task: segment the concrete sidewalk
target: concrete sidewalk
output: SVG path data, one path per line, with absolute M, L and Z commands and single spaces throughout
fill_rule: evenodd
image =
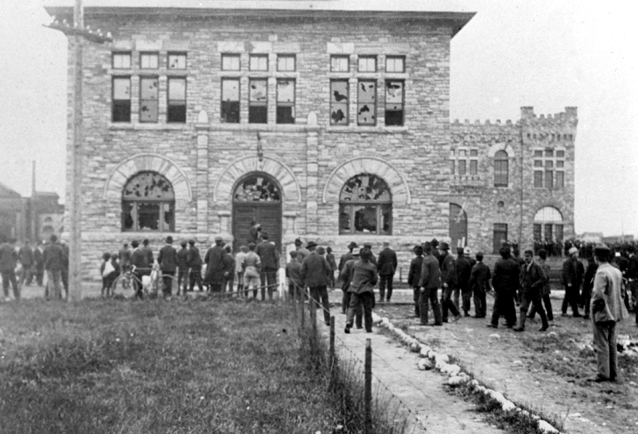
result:
M 393 396 L 400 400 L 399 414 L 408 417 L 408 426 L 405 432 L 419 434 L 425 433 L 432 434 L 480 433 L 493 434 L 505 432 L 486 422 L 481 414 L 476 412 L 475 406 L 447 392 L 443 387 L 446 377 L 436 371 L 422 371 L 417 368 L 418 354 L 412 352 L 389 336 L 383 333 L 375 326 L 372 333 L 366 333 L 364 329 L 352 328 L 350 334 L 344 334 L 346 316 L 340 313 L 340 307 L 335 307 L 330 311 L 335 317 L 335 344 L 338 356 L 343 361 L 357 358 L 357 365 L 361 366 L 362 382 L 366 340 L 371 338 L 372 352 L 373 396 L 378 389 L 381 396 Z M 329 328 L 319 319 L 319 329 L 325 336 L 329 336 Z M 394 399 L 390 403 L 391 411 L 398 400 Z M 330 298 L 335 297 L 333 291 Z M 318 318 L 322 318 L 319 311 Z

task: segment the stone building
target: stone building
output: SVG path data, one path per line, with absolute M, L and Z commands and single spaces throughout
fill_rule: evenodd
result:
M 251 221 L 259 222 L 281 248 L 299 237 L 332 246 L 339 256 L 350 241 L 370 242 L 377 248 L 389 240 L 406 262 L 415 243 L 450 236 L 452 244 L 492 253 L 502 240 L 516 240 L 523 246 L 536 237 L 571 237 L 574 230 L 574 143 L 577 120 L 574 107 L 554 116 L 536 116 L 531 108 L 523 108 L 519 122 L 473 124 L 449 122 L 450 42 L 475 14 L 436 6 L 441 2 L 423 2 L 423 9 L 413 10 L 372 0 L 364 3 L 340 1 L 304 1 L 202 2 L 189 0 L 85 1 L 85 24 L 113 33 L 113 44 L 84 46 L 84 134 L 87 153 L 84 170 L 82 221 L 84 263 L 95 264 L 103 251 L 116 249 L 122 241 L 147 238 L 157 245 L 169 234 L 178 239 L 193 238 L 206 245 L 218 234 L 238 246 L 247 242 Z M 72 1 L 48 0 L 48 12 L 72 22 Z M 73 58 L 69 58 L 69 111 L 72 107 Z

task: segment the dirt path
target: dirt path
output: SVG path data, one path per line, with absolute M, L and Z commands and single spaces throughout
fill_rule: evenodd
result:
M 503 393 L 514 402 L 543 412 L 563 421 L 565 432 L 583 434 L 599 433 L 603 434 L 638 433 L 638 359 L 620 355 L 620 362 L 622 382 L 618 383 L 589 383 L 584 380 L 595 373 L 595 360 L 593 352 L 585 346 L 591 342 L 591 326 L 589 322 L 581 319 L 557 317 L 549 333 L 538 333 L 539 323 L 528 323 L 527 332 L 517 333 L 504 327 L 495 330 L 485 327 L 485 319 L 462 318 L 459 322 L 447 324 L 443 327 L 421 327 L 415 318 L 409 318 L 411 306 L 384 305 L 377 309 L 377 314 L 388 317 L 395 326 L 407 327 L 408 333 L 424 343 L 459 360 L 463 367 L 485 385 Z M 619 328 L 619 335 L 629 335 L 635 339 L 638 334 L 638 330 L 631 321 L 625 321 Z
M 436 434 L 478 433 L 493 434 L 505 432 L 484 421 L 480 413 L 475 412 L 475 406 L 455 396 L 449 394 L 442 388 L 446 377 L 435 371 L 419 371 L 416 365 L 418 354 L 408 351 L 405 347 L 388 336 L 380 333 L 375 329 L 373 333 L 367 333 L 363 330 L 352 329 L 351 334 L 344 334 L 345 315 L 339 314 L 338 307 L 333 311 L 336 319 L 336 346 L 342 359 L 347 360 L 352 357 L 358 357 L 362 364 L 365 357 L 365 343 L 367 338 L 371 339 L 373 354 L 372 361 L 373 381 L 380 381 L 383 385 L 381 389 L 387 388 L 404 403 L 411 413 L 406 433 L 423 434 L 421 433 Z M 329 329 L 322 324 L 322 332 L 327 333 Z

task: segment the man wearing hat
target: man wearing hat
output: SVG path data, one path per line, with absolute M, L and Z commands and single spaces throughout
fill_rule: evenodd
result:
M 413 252 L 415 256 L 411 261 L 408 275 L 407 284 L 413 288 L 414 311 L 417 318 L 420 317 L 420 302 L 421 292 L 420 279 L 423 261 L 424 248 L 420 245 L 414 246 Z M 431 245 L 427 243 L 429 247 Z
M 442 308 L 442 322 L 448 322 L 448 310 L 451 311 L 454 316 L 454 321 L 460 320 L 460 314 L 457 306 L 451 298 L 453 292 L 458 287 L 455 263 L 454 258 L 449 253 L 449 244 L 445 242 L 440 243 L 441 253 L 441 257 L 440 261 L 441 265 L 441 278 L 443 289 L 441 300 Z
M 315 309 L 321 300 L 324 313 L 324 318 L 326 325 L 330 326 L 330 309 L 327 288 L 330 269 L 326 259 L 315 251 L 317 245 L 313 240 L 306 245 L 311 254 L 303 260 L 300 274 L 305 286 L 309 288 L 311 300 L 311 304 Z
M 295 247 L 297 252 L 297 262 L 302 263 L 303 261 L 310 253 L 307 249 L 303 247 L 303 243 L 301 239 L 297 238 L 294 243 L 295 243 Z
M 384 301 L 384 296 L 387 302 L 390 302 L 393 290 L 393 277 L 398 265 L 397 255 L 394 250 L 390 248 L 390 243 L 384 240 L 383 245 L 383 249 L 380 253 L 377 263 L 377 269 L 379 277 L 379 285 L 380 301 Z M 386 286 L 387 288 L 387 296 L 386 293 Z
M 165 298 L 171 296 L 172 292 L 172 283 L 177 267 L 177 252 L 172 245 L 173 241 L 172 236 L 166 236 L 166 244 L 160 249 L 158 259 L 162 276 L 163 284 L 163 294 Z M 179 287 L 178 292 L 179 294 Z
M 187 266 L 189 270 L 189 290 L 192 292 L 196 283 L 201 293 L 203 291 L 202 276 L 202 266 L 203 264 L 199 249 L 195 245 L 195 240 L 191 238 L 188 242 L 189 246 L 186 260 Z
M 431 304 L 435 319 L 434 326 L 442 326 L 442 319 L 440 307 L 437 298 L 437 293 L 441 283 L 441 274 L 438 260 L 431 254 L 432 249 L 430 243 L 426 242 L 423 246 L 422 250 L 425 255 L 422 262 L 420 275 L 418 278 L 418 286 L 423 288 L 420 296 L 419 305 L 420 323 L 423 325 L 428 325 L 428 304 Z M 444 302 L 448 304 L 448 308 L 452 311 L 457 320 L 460 316 L 448 294 Z
M 454 300 L 458 307 L 459 293 L 461 293 L 462 297 L 462 307 L 465 317 L 469 316 L 469 312 L 471 307 L 471 294 L 470 281 L 472 266 L 468 257 L 465 256 L 463 247 L 457 247 L 457 258 L 455 262 L 457 277 L 458 289 L 455 290 L 454 296 Z
M 224 282 L 232 270 L 227 269 L 227 262 L 225 259 L 225 255 L 223 238 L 219 236 L 215 236 L 215 245 L 208 250 L 203 261 L 207 264 L 206 275 L 204 279 L 204 284 L 210 287 L 211 292 L 216 292 L 221 293 Z
M 260 258 L 261 264 L 261 300 L 265 300 L 265 285 L 267 285 L 269 299 L 272 300 L 273 292 L 277 290 L 278 281 L 277 278 L 277 271 L 279 268 L 279 264 L 280 256 L 275 244 L 269 241 L 269 234 L 266 232 L 262 232 L 261 236 L 263 241 L 258 244 L 255 251 Z
M 349 301 L 349 295 L 347 294 L 347 290 L 343 290 L 346 285 L 342 275 L 344 268 L 347 262 L 354 258 L 353 250 L 358 247 L 355 241 L 348 243 L 349 252 L 348 252 L 341 256 L 340 261 L 338 267 L 339 274 L 339 278 L 343 281 L 342 287 L 343 292 L 342 297 L 342 314 L 346 314 L 348 309 Z
M 591 304 L 594 346 L 597 360 L 597 375 L 587 380 L 595 382 L 614 381 L 618 380 L 616 323 L 629 316 L 622 301 L 622 273 L 609 263 L 610 249 L 604 245 L 594 249 L 595 260 L 598 265 L 594 281 Z
M 183 239 L 180 243 L 181 249 L 177 251 L 177 270 L 178 274 L 177 287 L 177 295 L 179 295 L 182 290 L 184 295 L 186 295 L 188 287 L 188 271 L 187 258 L 188 256 L 187 241 Z
M 578 259 L 578 249 L 575 247 L 571 247 L 568 252 L 569 256 L 564 260 L 562 270 L 562 281 L 565 291 L 565 292 L 562 304 L 562 315 L 563 317 L 567 316 L 568 305 L 572 307 L 573 317 L 579 317 L 581 316 L 578 311 L 578 297 L 580 292 L 580 288 L 584 274 L 584 266 Z

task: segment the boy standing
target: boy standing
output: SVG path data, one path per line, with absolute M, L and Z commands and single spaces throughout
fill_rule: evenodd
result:
M 370 262 L 371 252 L 367 249 L 363 249 L 360 254 L 361 260 L 354 262 L 352 279 L 347 290 L 351 293 L 351 299 L 347 314 L 347 321 L 345 329 L 345 333 L 349 333 L 352 326 L 355 313 L 361 303 L 363 305 L 364 315 L 364 323 L 367 333 L 372 332 L 372 309 L 374 296 L 373 291 L 374 286 L 377 282 L 377 267 Z

